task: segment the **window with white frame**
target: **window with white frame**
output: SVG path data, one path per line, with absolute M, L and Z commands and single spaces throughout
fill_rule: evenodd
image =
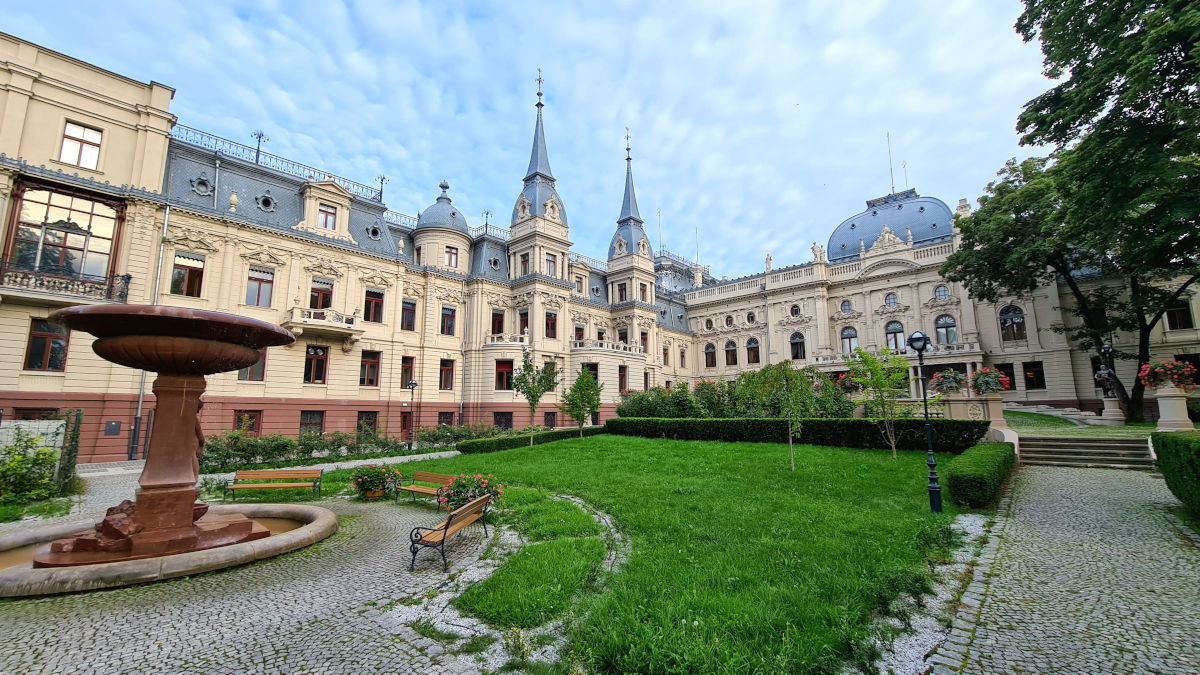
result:
M 99 130 L 71 122 L 67 122 L 65 126 L 59 161 L 95 171 L 98 167 L 98 160 L 103 133 Z

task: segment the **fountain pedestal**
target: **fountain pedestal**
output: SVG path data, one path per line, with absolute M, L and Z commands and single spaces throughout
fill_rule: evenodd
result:
M 171 555 L 249 541 L 269 536 L 269 530 L 240 514 L 207 515 L 208 505 L 196 501 L 199 464 L 204 442 L 198 419 L 207 374 L 239 369 L 257 362 L 262 348 L 293 343 L 292 333 L 268 323 L 220 313 L 159 306 L 87 306 L 61 310 L 51 319 L 97 336 L 92 350 L 111 362 L 160 373 L 153 384 L 157 410 L 145 464 L 133 502 L 127 500 L 109 510 L 94 532 L 53 542 L 49 552 L 34 557 L 34 567 L 59 567 Z

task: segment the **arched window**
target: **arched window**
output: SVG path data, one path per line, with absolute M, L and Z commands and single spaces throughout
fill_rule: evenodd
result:
M 888 293 L 885 297 L 885 306 L 890 307 L 897 307 L 899 304 L 898 296 L 894 293 Z
M 852 304 L 849 300 L 845 300 L 841 302 L 840 308 L 841 312 L 845 314 L 851 312 L 853 308 L 852 309 Z
M 725 361 L 726 365 L 737 365 L 737 351 L 735 341 L 727 341 L 724 348 L 725 354 Z
M 901 352 L 905 345 L 904 328 L 901 322 L 897 321 L 891 321 L 886 324 L 885 329 L 885 341 L 888 348 L 896 352 Z
M 716 365 L 716 348 L 714 344 L 709 343 L 704 347 L 705 363 L 705 367 L 710 368 L 714 368 Z
M 1027 339 L 1024 311 L 1014 305 L 1008 305 L 1000 310 L 999 317 L 1002 341 L 1023 341 Z
M 936 344 L 951 345 L 957 344 L 957 332 L 955 319 L 949 315 L 941 315 L 935 319 L 935 324 Z
M 794 360 L 806 359 L 805 348 L 805 340 L 803 335 L 799 332 L 795 332 L 790 336 L 791 357 Z
M 949 298 L 949 290 L 947 286 L 943 285 L 940 285 L 935 288 L 934 296 L 936 300 L 945 300 Z
M 751 338 L 746 342 L 747 364 L 755 364 L 759 363 L 759 341 L 755 338 Z
M 842 328 L 841 335 L 842 354 L 849 354 L 858 348 L 858 338 L 856 329 L 852 327 Z

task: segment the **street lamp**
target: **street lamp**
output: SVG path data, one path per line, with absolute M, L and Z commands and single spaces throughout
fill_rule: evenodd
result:
M 410 392 L 410 437 L 408 447 L 410 453 L 413 449 L 413 443 L 415 436 L 415 431 L 417 420 L 414 406 L 415 394 L 418 385 L 417 380 L 413 379 L 404 385 Z
M 928 335 L 921 331 L 915 331 L 908 337 L 907 346 L 917 353 L 919 362 L 919 376 L 924 412 L 924 425 L 928 451 L 927 464 L 929 468 L 928 482 L 928 489 L 931 511 L 935 513 L 942 513 L 941 488 L 939 484 L 933 449 L 931 427 L 929 419 L 928 405 L 923 355 L 930 345 L 930 341 Z

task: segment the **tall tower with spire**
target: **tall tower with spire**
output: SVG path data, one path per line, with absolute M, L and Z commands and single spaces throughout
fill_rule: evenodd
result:
M 608 254 L 608 271 L 609 297 L 616 310 L 627 316 L 617 318 L 628 326 L 630 344 L 644 344 L 649 354 L 656 353 L 654 324 L 656 319 L 655 286 L 656 277 L 651 244 L 644 231 L 637 203 L 632 173 L 632 162 L 629 132 L 626 128 L 626 171 L 624 193 L 616 230 L 612 238 Z M 652 370 L 659 361 L 647 359 Z

